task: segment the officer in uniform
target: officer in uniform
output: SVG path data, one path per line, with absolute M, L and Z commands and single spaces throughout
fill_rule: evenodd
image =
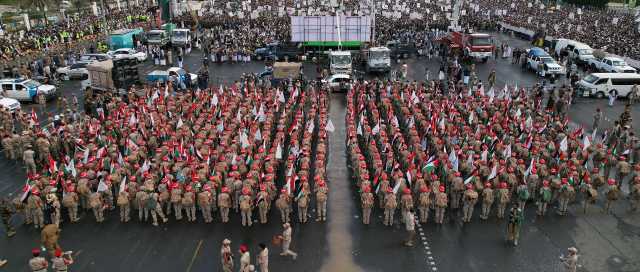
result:
M 25 149 L 23 153 L 23 157 L 22 157 L 26 167 L 28 173 L 36 173 L 37 170 L 35 162 L 35 153 L 30 144 L 25 146 Z
M 182 218 L 182 189 L 181 189 L 179 184 L 177 183 L 173 183 L 171 187 L 171 198 L 170 198 L 173 208 L 173 210 L 175 214 L 176 220 L 181 220 Z
M 629 197 L 630 201 L 630 209 L 632 212 L 636 212 L 640 206 L 640 177 L 635 177 L 633 181 L 633 184 L 630 190 L 630 193 Z
M 153 226 L 158 226 L 157 217 L 158 215 L 162 219 L 165 224 L 169 220 L 165 216 L 163 212 L 162 207 L 159 203 L 159 196 L 155 191 L 151 190 L 150 190 L 148 194 L 148 198 L 146 202 L 146 207 L 144 207 L 150 211 L 153 222 Z
M 403 221 L 405 220 L 406 214 L 409 210 L 413 209 L 414 205 L 413 200 L 411 193 L 411 191 L 407 186 L 403 191 L 403 195 L 402 195 L 400 200 L 401 208 L 401 213 Z
M 575 191 L 574 187 L 570 184 L 568 182 L 567 178 L 563 178 L 562 181 L 562 187 L 561 187 L 558 199 L 559 201 L 559 207 L 558 214 L 561 215 L 565 215 L 567 212 L 569 202 L 575 197 Z

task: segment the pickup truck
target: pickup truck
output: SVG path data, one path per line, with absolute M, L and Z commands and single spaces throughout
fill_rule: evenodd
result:
M 270 43 L 264 47 L 255 49 L 255 54 L 257 59 L 260 60 L 266 59 L 272 57 L 277 60 L 284 60 L 286 56 L 290 61 L 291 61 L 296 59 L 301 53 L 300 49 L 297 45 L 293 44 L 284 44 L 278 42 Z
M 602 71 L 612 73 L 636 73 L 636 69 L 630 66 L 622 59 L 617 57 L 613 57 L 609 56 L 610 57 L 596 57 L 589 59 L 588 64 L 594 71 Z
M 544 70 L 544 75 L 560 75 L 565 73 L 565 69 L 560 65 L 549 55 L 541 48 L 534 47 L 528 50 L 527 55 L 526 68 L 534 71 L 541 75 L 543 74 L 539 70 L 541 63 Z

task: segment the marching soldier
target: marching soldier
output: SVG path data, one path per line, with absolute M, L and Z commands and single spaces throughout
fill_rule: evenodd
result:
M 226 187 L 222 187 L 221 192 L 218 196 L 218 206 L 220 209 L 221 219 L 223 223 L 227 223 L 229 220 L 229 210 L 231 207 L 231 201 L 228 187 L 224 186 Z
M 464 192 L 465 185 L 460 172 L 455 172 L 455 176 L 453 179 L 452 183 L 451 198 L 450 204 L 451 209 L 456 210 L 459 208 L 459 204 L 461 199 Z
M 537 215 L 542 216 L 544 216 L 546 213 L 548 205 L 550 202 L 552 197 L 552 193 L 550 188 L 549 187 L 549 181 L 545 180 L 544 180 L 542 186 L 539 191 L 538 204 Z
M 75 186 L 71 185 L 67 188 L 67 190 L 66 194 L 63 197 L 62 203 L 65 208 L 67 208 L 68 213 L 70 221 L 70 222 L 74 223 L 78 221 L 78 208 L 79 202 L 78 204 L 79 199 L 78 195 L 75 191 Z
M 154 226 L 158 226 L 157 217 L 158 215 L 162 219 L 165 224 L 168 220 L 165 215 L 164 216 L 163 210 L 161 205 L 159 205 L 159 196 L 156 192 L 152 191 L 149 191 L 148 196 L 148 198 L 145 204 L 145 208 L 149 210 L 153 221 L 152 225 Z
M 0 218 L 2 223 L 5 227 L 7 237 L 11 237 L 15 235 L 16 233 L 15 229 L 11 226 L 10 221 L 11 217 L 13 216 L 14 212 L 11 207 L 11 203 L 8 198 L 0 198 Z
M 467 190 L 464 192 L 463 201 L 464 206 L 463 207 L 463 222 L 467 222 L 466 223 L 470 222 L 473 214 L 474 207 L 477 202 L 478 197 L 478 193 L 473 189 L 473 185 L 469 182 L 466 186 Z
M 242 226 L 251 226 L 252 224 L 252 209 L 251 190 L 247 187 L 243 187 L 242 190 L 242 194 L 239 199 L 240 207 L 242 222 Z
M 231 242 L 229 239 L 224 239 L 222 243 L 221 252 L 221 260 L 222 264 L 223 272 L 232 272 L 234 264 L 233 259 L 233 254 L 230 246 Z
M 284 223 L 288 223 L 290 219 L 289 216 L 291 209 L 289 202 L 289 197 L 287 191 L 288 190 L 282 189 L 278 199 L 276 201 L 276 206 L 279 210 L 281 215 L 282 222 Z
M 266 185 L 262 184 L 260 186 L 260 192 L 258 192 L 257 200 L 257 204 L 259 213 L 260 221 L 261 224 L 266 224 L 268 221 L 267 215 L 270 207 L 269 194 L 268 194 Z
M 444 215 L 446 209 L 448 205 L 448 200 L 447 195 L 445 192 L 445 187 L 441 185 L 440 187 L 439 185 L 439 191 L 435 196 L 435 204 L 436 208 L 435 221 L 438 225 L 443 223 Z
M 397 206 L 397 202 L 396 197 L 391 187 L 388 187 L 385 197 L 384 216 L 384 225 L 387 226 L 391 226 L 393 225 L 394 217 L 394 213 Z
M 491 183 L 490 182 L 486 182 L 483 190 L 482 193 L 483 200 L 482 205 L 482 212 L 480 218 L 484 220 L 487 220 L 489 216 L 491 209 L 491 207 L 495 199 L 494 195 L 493 190 L 491 187 Z
M 93 211 L 94 215 L 96 219 L 96 222 L 101 223 L 104 221 L 104 217 L 103 213 L 104 209 L 104 205 L 102 197 L 100 193 L 99 192 L 95 192 L 90 195 L 89 199 L 89 203 Z
M 520 210 L 524 210 L 526 202 L 527 202 L 530 196 L 530 194 L 528 186 L 523 182 L 521 182 L 517 189 L 518 202 L 518 206 Z
M 361 194 L 361 201 L 363 216 L 362 215 L 363 224 L 368 225 L 370 222 L 370 218 L 372 207 L 373 207 L 375 202 L 374 197 L 372 192 L 371 194 L 371 187 L 369 186 L 365 186 Z
M 130 205 L 129 194 L 126 189 L 119 193 L 117 198 L 116 203 L 119 207 L 120 211 L 120 221 L 123 222 L 128 222 L 130 219 Z
M 608 187 L 606 195 L 607 196 L 607 200 L 605 206 L 605 210 L 604 208 L 605 213 L 609 213 L 611 208 L 612 204 L 619 199 L 620 192 L 616 182 L 615 179 L 609 179 L 608 182 Z
M 173 183 L 171 187 L 170 198 L 170 200 L 172 204 L 174 213 L 175 213 L 176 220 L 181 220 L 182 218 L 182 189 L 181 189 L 179 184 L 177 183 Z
M 316 191 L 316 201 L 317 217 L 316 221 L 326 221 L 326 210 L 327 202 L 328 188 L 323 180 L 319 180 L 317 184 Z
M 431 191 L 429 187 L 427 186 L 421 186 L 419 190 L 420 192 L 418 199 L 418 209 L 420 213 L 419 219 L 420 218 L 420 223 L 426 223 L 428 219 L 429 215 L 429 212 L 431 204 Z
M 402 195 L 400 200 L 401 208 L 401 213 L 403 221 L 404 222 L 406 217 L 406 213 L 414 207 L 413 199 L 411 194 L 411 190 L 407 187 L 403 189 L 403 195 Z
M 565 215 L 567 212 L 568 205 L 571 200 L 575 197 L 575 191 L 574 187 L 570 184 L 568 182 L 566 178 L 563 178 L 562 181 L 562 187 L 561 187 L 558 199 L 559 201 L 559 209 L 558 214 L 561 215 Z
M 195 196 L 193 192 L 193 189 L 191 185 L 187 185 L 185 189 L 185 191 L 182 198 L 182 206 L 184 209 L 187 216 L 187 221 L 192 222 L 196 221 L 196 215 L 195 210 L 196 212 L 195 203 Z
M 148 194 L 144 189 L 143 191 L 142 189 L 135 193 L 136 201 L 138 208 L 139 220 L 142 221 L 147 221 L 148 217 L 148 213 L 149 211 L 147 207 Z
M 302 188 L 299 196 L 297 200 L 298 208 L 298 212 L 299 222 L 304 223 L 306 223 L 308 219 L 307 213 L 308 209 L 309 199 L 307 191 L 303 188 Z
M 44 228 L 44 216 L 43 209 L 44 203 L 43 205 L 42 200 L 40 197 L 40 192 L 37 188 L 33 188 L 30 195 L 27 200 L 27 208 L 30 209 L 32 217 L 32 221 L 36 229 L 37 228 Z
M 209 184 L 205 184 L 202 191 L 198 194 L 198 204 L 200 207 L 205 223 L 210 223 L 213 221 L 211 208 L 212 198 L 211 191 L 211 187 Z
M 22 158 L 25 164 L 27 172 L 30 173 L 36 173 L 37 170 L 35 162 L 35 153 L 30 144 L 25 146 L 25 149 L 23 153 L 23 157 Z
M 585 190 L 584 209 L 584 213 L 586 213 L 589 204 L 595 204 L 598 196 L 598 191 L 595 189 L 593 187 L 588 181 L 586 178 L 588 178 L 588 175 L 585 179 Z
M 620 187 L 623 181 L 631 172 L 631 165 L 628 161 L 627 163 L 625 156 L 620 156 L 617 165 L 617 179 L 618 183 L 617 186 Z
M 500 219 L 504 218 L 504 213 L 507 205 L 510 201 L 510 194 L 507 183 L 502 181 L 499 185 L 499 189 L 497 191 L 497 195 L 496 197 L 498 202 L 497 211 L 497 218 Z

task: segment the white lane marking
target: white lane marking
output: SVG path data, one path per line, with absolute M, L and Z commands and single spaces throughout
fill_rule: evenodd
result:
M 437 271 L 438 269 L 436 264 L 435 259 L 433 256 L 433 252 L 432 252 L 430 247 L 429 246 L 426 238 L 427 238 L 424 232 L 420 223 L 416 219 L 416 224 L 419 230 L 420 237 L 423 242 L 424 247 L 427 259 L 427 264 L 428 266 L 427 268 L 428 272 L 430 267 L 432 271 Z

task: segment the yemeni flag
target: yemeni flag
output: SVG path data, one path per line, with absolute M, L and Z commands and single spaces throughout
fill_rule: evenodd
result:
M 51 155 L 49 155 L 48 158 L 49 170 L 50 174 L 52 174 L 58 171 L 57 162 L 53 159 Z
M 30 178 L 28 178 L 25 184 L 22 189 L 21 202 L 24 202 L 30 194 L 31 190 L 32 187 Z
M 35 124 L 38 124 L 38 118 L 36 112 L 35 113 L 34 108 L 32 108 L 31 115 L 31 120 L 35 126 Z

